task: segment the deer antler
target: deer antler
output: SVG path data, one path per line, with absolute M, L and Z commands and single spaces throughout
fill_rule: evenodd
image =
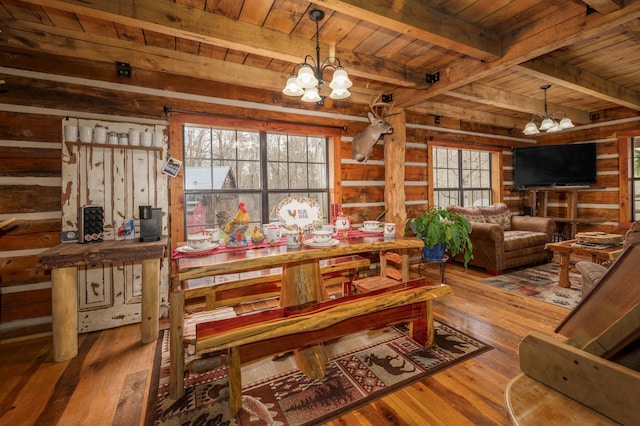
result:
M 395 102 L 390 105 L 386 102 L 381 102 L 382 94 L 378 94 L 373 96 L 369 104 L 370 109 L 376 118 L 380 119 L 383 117 L 387 116 L 389 111 L 390 111 L 394 108 Z M 382 113 L 380 114 L 376 112 L 376 108 L 379 108 L 382 107 Z

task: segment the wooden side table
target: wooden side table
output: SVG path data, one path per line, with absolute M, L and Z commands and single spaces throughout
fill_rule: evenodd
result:
M 440 259 L 428 259 L 423 256 L 422 255 L 418 267 L 419 276 L 422 277 L 422 271 L 428 267 L 426 266 L 433 265 L 439 265 L 440 275 L 442 284 L 446 284 L 445 271 L 445 267 L 450 257 L 446 255 Z
M 159 286 L 160 260 L 166 256 L 168 237 L 164 236 L 157 242 L 141 242 L 137 240 L 109 241 L 85 244 L 65 243 L 53 247 L 40 254 L 41 262 L 45 269 L 51 269 L 52 281 L 53 360 L 57 362 L 76 357 L 78 350 L 78 267 L 83 266 L 134 261 L 142 261 L 141 343 L 149 343 L 156 340 L 159 332 Z

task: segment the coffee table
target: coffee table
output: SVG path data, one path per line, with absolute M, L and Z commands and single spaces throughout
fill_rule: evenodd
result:
M 601 264 L 605 261 L 612 261 L 616 259 L 622 251 L 622 245 L 614 245 L 605 247 L 601 246 L 595 247 L 590 247 L 578 244 L 578 239 L 549 243 L 545 244 L 545 248 L 559 254 L 560 267 L 559 274 L 559 287 L 570 288 L 569 274 L 570 254 L 590 257 L 592 262 Z

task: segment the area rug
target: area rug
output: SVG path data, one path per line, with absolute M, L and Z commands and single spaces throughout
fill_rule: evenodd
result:
M 487 278 L 480 280 L 481 283 L 497 288 L 515 293 L 523 296 L 535 298 L 555 305 L 571 309 L 578 305 L 581 300 L 581 275 L 577 273 L 569 272 L 569 278 L 571 287 L 567 288 L 558 287 L 559 277 L 558 273 L 559 267 L 559 263 L 552 262 L 531 267 L 507 272 L 501 275 Z
M 428 350 L 408 337 L 404 327 L 392 328 L 376 333 L 358 333 L 341 338 L 325 346 L 331 360 L 326 367 L 326 377 L 320 380 L 310 380 L 296 368 L 292 355 L 281 357 L 277 360 L 267 359 L 242 367 L 242 409 L 236 418 L 230 418 L 228 411 L 228 386 L 226 368 L 222 367 L 202 374 L 192 374 L 185 379 L 185 396 L 177 400 L 168 398 L 168 371 L 169 331 L 162 331 L 154 371 L 159 372 L 151 389 L 146 424 L 161 425 L 310 425 L 322 423 L 435 373 L 491 349 L 491 347 L 444 324 L 436 323 L 436 345 Z

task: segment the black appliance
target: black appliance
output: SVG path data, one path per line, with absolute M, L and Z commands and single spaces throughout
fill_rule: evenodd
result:
M 147 242 L 158 241 L 161 239 L 162 231 L 162 210 L 159 208 L 153 208 L 150 206 L 139 206 L 140 218 L 140 242 Z
M 104 211 L 101 206 L 91 205 L 86 205 L 78 208 L 78 243 L 101 242 L 104 240 Z
M 521 188 L 536 186 L 582 186 L 596 183 L 596 143 L 585 143 L 523 147 L 514 147 L 514 187 Z

